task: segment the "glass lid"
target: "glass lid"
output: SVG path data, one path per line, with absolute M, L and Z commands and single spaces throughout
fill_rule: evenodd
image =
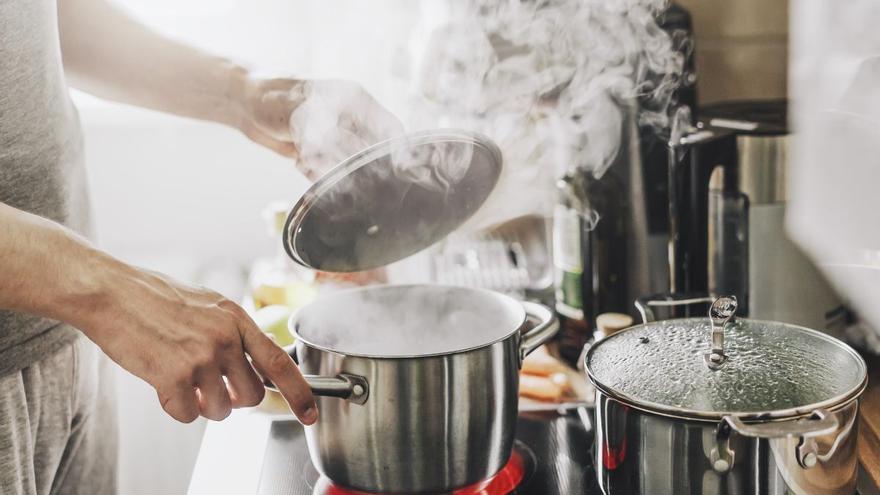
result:
M 346 160 L 326 174 L 309 189 L 294 207 L 286 222 L 283 240 L 286 251 L 298 263 L 318 270 L 334 272 L 352 272 L 381 267 L 416 253 L 441 240 L 472 216 L 484 203 L 494 188 L 502 169 L 502 158 L 499 149 L 486 137 L 465 131 L 444 129 L 407 135 L 379 143 Z
M 707 318 L 689 318 L 648 323 L 627 329 L 597 343 L 587 354 L 587 371 L 596 386 L 610 395 L 649 410 L 683 417 L 716 418 L 729 414 L 748 416 L 768 414 L 773 417 L 793 416 L 809 413 L 815 408 L 832 406 L 860 393 L 866 382 L 866 366 L 861 357 L 850 347 L 834 338 L 813 330 L 783 323 L 742 319 L 734 321 L 711 320 Z M 719 330 L 724 332 L 719 341 Z

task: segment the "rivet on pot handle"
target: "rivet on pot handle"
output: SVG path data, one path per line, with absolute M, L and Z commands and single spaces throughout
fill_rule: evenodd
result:
M 730 415 L 723 417 L 716 431 L 716 438 L 717 444 L 711 453 L 710 459 L 716 471 L 727 472 L 733 467 L 734 453 L 729 447 L 729 440 L 732 432 L 747 437 L 753 438 L 772 439 L 790 437 L 797 437 L 801 439 L 797 448 L 797 461 L 802 468 L 809 469 L 815 465 L 818 458 L 814 449 L 808 447 L 814 443 L 803 440 L 835 433 L 839 427 L 839 422 L 835 415 L 823 409 L 816 409 L 810 418 L 791 421 L 776 421 L 756 423 L 745 423 L 738 417 Z
M 361 405 L 367 401 L 369 394 L 369 386 L 367 381 L 364 377 L 343 373 L 335 377 L 312 375 L 304 375 L 304 379 L 309 385 L 313 394 L 318 396 L 337 397 Z
M 552 311 L 544 305 L 530 302 L 521 302 L 528 316 L 541 321 L 534 327 L 523 334 L 520 346 L 520 363 L 529 354 L 556 334 L 559 327 L 557 319 Z

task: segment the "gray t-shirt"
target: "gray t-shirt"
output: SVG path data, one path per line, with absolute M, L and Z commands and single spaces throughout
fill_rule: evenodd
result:
M 89 209 L 83 158 L 82 136 L 77 113 L 70 99 L 62 65 L 55 0 L 0 0 L 0 202 L 63 224 L 85 235 L 89 233 Z M 76 330 L 58 322 L 30 315 L 0 311 L 0 376 L 22 368 L 57 349 L 74 338 Z

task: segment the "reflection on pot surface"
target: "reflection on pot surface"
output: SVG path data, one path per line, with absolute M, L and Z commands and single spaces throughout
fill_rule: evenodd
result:
M 745 494 L 792 495 L 820 494 L 839 495 L 855 493 L 857 468 L 856 443 L 858 402 L 854 400 L 830 413 L 837 425 L 833 432 L 815 437 L 793 436 L 773 439 L 753 438 L 733 432 L 726 438 L 719 438 L 719 423 L 667 417 L 634 409 L 600 392 L 597 394 L 595 463 L 600 485 L 605 495 L 734 495 Z M 720 459 L 719 453 L 725 449 L 729 460 Z M 807 465 L 801 465 L 805 456 Z

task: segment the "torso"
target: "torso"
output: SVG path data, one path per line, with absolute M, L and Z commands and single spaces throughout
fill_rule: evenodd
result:
M 88 199 L 83 158 L 82 137 L 77 113 L 70 99 L 62 65 L 55 0 L 0 0 L 0 201 L 10 206 L 54 220 L 87 235 L 89 230 Z M 29 355 L 46 349 L 52 339 L 48 334 L 63 332 L 52 330 L 58 322 L 0 310 L 0 375 L 34 357 Z M 47 340 L 43 343 L 33 341 L 38 337 Z

